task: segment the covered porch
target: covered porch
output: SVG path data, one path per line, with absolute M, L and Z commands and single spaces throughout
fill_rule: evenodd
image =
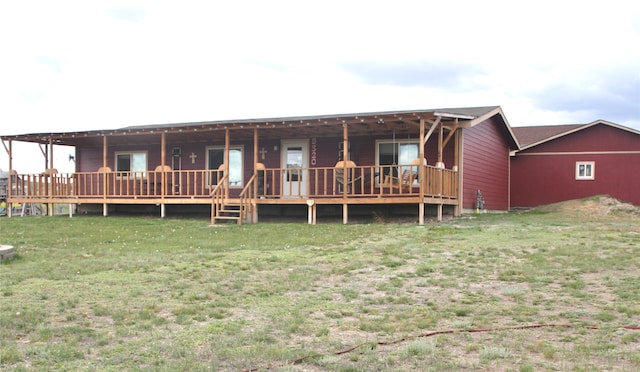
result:
M 45 171 L 35 174 L 22 174 L 10 167 L 8 203 L 37 203 L 49 205 L 52 211 L 55 204 L 102 205 L 103 216 L 108 214 L 108 206 L 114 204 L 159 205 L 161 217 L 165 217 L 165 205 L 211 205 L 211 224 L 230 218 L 240 223 L 257 222 L 259 205 L 306 205 L 308 209 L 308 223 L 316 223 L 317 205 L 341 205 L 344 224 L 348 222 L 349 206 L 369 204 L 415 204 L 419 223 L 424 224 L 425 205 L 436 205 L 441 220 L 443 205 L 453 206 L 456 216 L 461 210 L 461 131 L 475 116 L 464 112 L 424 111 L 275 119 L 212 122 L 132 127 L 111 131 L 3 136 L 3 144 L 12 162 L 12 141 L 36 142 L 43 149 Z M 214 169 L 210 158 L 205 166 L 197 166 L 195 150 L 190 156 L 193 167 L 177 165 L 176 148 L 194 148 L 216 142 L 225 160 Z M 52 162 L 55 145 L 76 146 L 76 172 L 59 173 Z M 121 169 L 116 154 L 130 148 L 146 149 L 146 164 L 144 169 Z M 395 158 L 391 161 L 383 161 L 383 146 L 397 150 L 417 143 L 412 149 L 412 159 Z M 241 181 L 234 180 L 231 151 L 242 146 Z M 333 159 L 319 153 L 323 143 L 338 143 Z M 353 143 L 360 143 L 360 152 L 356 157 L 352 148 Z M 275 154 L 265 157 L 266 146 Z

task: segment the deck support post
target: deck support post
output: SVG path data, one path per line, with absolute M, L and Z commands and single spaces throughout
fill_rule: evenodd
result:
M 419 225 L 424 225 L 425 221 L 425 203 L 421 201 L 419 204 Z
M 103 216 L 106 217 L 108 216 L 108 205 L 107 203 L 103 203 Z
M 438 204 L 437 207 L 437 221 L 441 222 L 443 218 L 443 204 Z
M 165 205 L 166 204 L 162 203 L 160 205 L 160 217 L 163 218 L 166 216 L 165 209 Z
M 316 204 L 314 200 L 307 200 L 308 212 L 308 224 L 315 225 L 316 223 Z
M 68 204 L 68 210 L 69 218 L 72 218 L 73 214 L 72 210 L 73 206 L 73 204 Z
M 344 203 L 343 206 L 343 224 L 348 224 L 348 204 Z

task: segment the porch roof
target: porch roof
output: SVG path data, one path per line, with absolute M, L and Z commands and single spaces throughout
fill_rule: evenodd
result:
M 453 108 L 395 111 L 326 115 L 249 119 L 209 121 L 131 126 L 118 129 L 52 133 L 37 133 L 0 136 L 4 140 L 8 140 L 46 144 L 77 146 L 101 143 L 104 136 L 113 137 L 120 137 L 120 141 L 132 144 L 160 142 L 158 134 L 164 133 L 171 134 L 173 140 L 187 143 L 201 141 L 204 133 L 223 132 L 227 129 L 234 131 L 232 135 L 234 139 L 252 139 L 254 128 L 260 129 L 260 138 L 275 138 L 292 137 L 292 130 L 299 137 L 342 135 L 342 124 L 349 124 L 350 136 L 387 134 L 393 130 L 399 135 L 416 132 L 421 119 L 432 122 L 439 116 L 445 128 L 457 121 L 457 125 L 469 127 L 486 118 L 498 114 L 507 122 L 499 106 Z

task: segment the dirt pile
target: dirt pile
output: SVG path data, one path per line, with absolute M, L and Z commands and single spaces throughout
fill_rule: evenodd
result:
M 619 213 L 640 215 L 640 207 L 637 207 L 632 204 L 624 202 L 607 195 L 600 195 L 586 198 L 567 201 L 541 206 L 534 209 L 535 211 L 559 213 L 569 215 L 579 215 L 602 216 Z

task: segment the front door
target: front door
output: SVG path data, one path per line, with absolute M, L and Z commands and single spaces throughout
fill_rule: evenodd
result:
M 281 146 L 282 151 L 281 166 L 283 170 L 282 176 L 283 180 L 282 184 L 283 188 L 282 193 L 283 197 L 303 197 L 307 195 L 308 190 L 308 140 L 283 140 Z

